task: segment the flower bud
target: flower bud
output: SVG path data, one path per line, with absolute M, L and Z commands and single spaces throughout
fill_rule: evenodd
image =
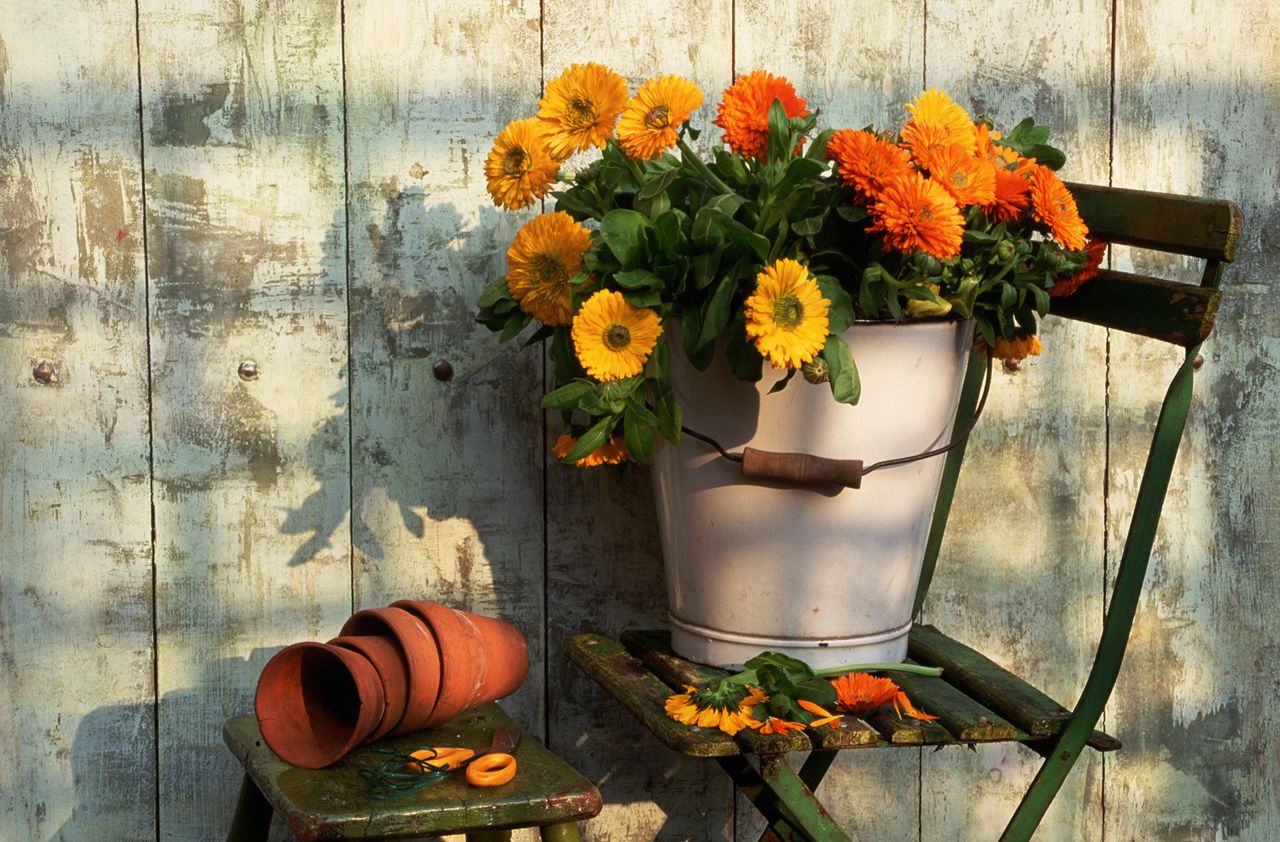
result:
M 996 255 L 999 261 L 1003 263 L 1008 263 L 1016 256 L 1017 252 L 1016 246 L 1008 240 L 1002 240 L 997 243 L 995 250 Z
M 811 362 L 803 363 L 801 369 L 802 375 L 807 382 L 817 385 L 827 382 L 829 378 L 829 365 L 823 356 L 816 356 Z

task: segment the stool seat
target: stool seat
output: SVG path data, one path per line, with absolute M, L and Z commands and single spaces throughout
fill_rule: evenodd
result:
M 225 721 L 223 739 L 247 772 L 229 840 L 266 839 L 272 811 L 278 811 L 299 840 L 332 839 L 406 839 L 455 833 L 467 833 L 469 839 L 504 839 L 500 830 L 535 826 L 544 828 L 543 839 L 569 840 L 578 838 L 574 822 L 595 816 L 601 810 L 601 799 L 595 785 L 527 734 L 513 752 L 519 768 L 513 782 L 494 788 L 473 788 L 457 773 L 420 791 L 388 800 L 373 799 L 358 772 L 386 760 L 380 748 L 406 753 L 432 746 L 460 746 L 482 751 L 488 747 L 494 728 L 519 726 L 495 703 L 466 711 L 443 726 L 358 748 L 333 766 L 317 770 L 297 768 L 279 759 L 264 742 L 254 715 L 241 715 Z

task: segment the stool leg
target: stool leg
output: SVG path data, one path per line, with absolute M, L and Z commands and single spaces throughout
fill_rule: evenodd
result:
M 467 842 L 510 842 L 511 836 L 511 830 L 480 830 L 467 832 L 465 836 Z
M 542 842 L 581 842 L 577 822 L 566 822 L 558 824 L 544 826 L 539 829 Z
M 273 807 L 265 798 L 251 777 L 246 773 L 243 778 L 236 809 L 230 830 L 227 837 L 228 842 L 265 842 L 269 836 Z

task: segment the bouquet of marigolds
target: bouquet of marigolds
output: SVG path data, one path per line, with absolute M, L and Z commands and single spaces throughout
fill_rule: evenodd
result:
M 740 78 L 722 94 L 715 120 L 725 144 L 704 161 L 688 144 L 698 136 L 688 118 L 704 101 L 696 85 L 673 74 L 650 79 L 631 96 L 622 77 L 597 63 L 572 66 L 548 84 L 535 116 L 510 123 L 498 136 L 484 166 L 489 190 L 496 205 L 516 211 L 553 196 L 556 209 L 530 219 L 508 247 L 506 274 L 483 291 L 478 319 L 508 341 L 536 322 L 527 344 L 549 339 L 555 384 L 542 405 L 563 412 L 568 431 L 555 445 L 562 462 L 583 465 L 651 460 L 656 434 L 678 443 L 682 417 L 669 378 L 670 353 L 682 353 L 701 371 L 720 353 L 736 378 L 759 381 L 764 363 L 808 381 L 792 388 L 826 384 L 836 401 L 857 403 L 860 387 L 854 356 L 840 334 L 856 320 L 972 318 L 984 349 L 1007 361 L 1039 353 L 1036 316 L 1048 312 L 1051 297 L 1073 288 L 1096 271 L 1105 244 L 1091 244 L 1071 193 L 1055 174 L 1065 156 L 1047 144 L 1050 131 L 1027 118 L 1005 136 L 936 89 L 924 92 L 906 107 L 911 118 L 897 130 L 816 129 L 816 117 L 788 81 L 758 70 Z M 598 149 L 600 154 L 572 171 L 566 164 L 575 154 Z

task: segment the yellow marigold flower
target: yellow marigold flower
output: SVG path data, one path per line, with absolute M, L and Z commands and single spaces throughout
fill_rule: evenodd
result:
M 745 728 L 758 729 L 763 724 L 752 716 L 753 708 L 767 699 L 757 688 L 747 688 L 723 682 L 719 687 L 699 689 L 689 685 L 685 686 L 685 693 L 672 695 L 665 701 L 665 710 L 669 718 L 687 725 L 709 728 L 716 728 L 732 736 Z
M 704 95 L 695 84 L 679 76 L 668 75 L 647 80 L 628 102 L 619 121 L 617 132 L 620 144 L 624 152 L 633 159 L 648 160 L 658 157 L 667 149 L 675 146 L 678 140 L 677 130 L 702 103 Z
M 549 151 L 546 138 L 537 119 L 531 118 L 511 122 L 499 133 L 485 163 L 487 186 L 495 204 L 506 209 L 514 210 L 526 207 L 549 192 L 558 171 L 558 164 Z
M 590 242 L 590 232 L 562 211 L 536 216 L 522 227 L 508 248 L 507 284 L 511 295 L 525 312 L 550 326 L 568 326 L 572 319 L 571 300 L 569 280 L 580 271 L 582 255 Z
M 919 162 L 931 149 L 942 146 L 958 145 L 971 155 L 975 153 L 977 146 L 973 122 L 967 113 L 946 94 L 936 89 L 932 89 L 921 94 L 907 107 L 912 116 L 901 132 L 902 140 L 911 151 L 913 158 Z
M 843 727 L 840 714 L 832 714 L 817 704 L 803 699 L 796 699 L 796 703 L 806 711 L 818 717 L 809 723 L 809 727 L 815 729 L 824 725 L 836 729 Z
M 621 293 L 601 289 L 584 302 L 572 322 L 571 333 L 577 357 L 589 375 L 603 382 L 616 380 L 639 374 L 662 332 L 661 318 L 654 311 L 634 306 L 627 302 Z
M 757 287 L 745 302 L 746 334 L 754 339 L 757 350 L 776 368 L 800 368 L 804 363 L 811 362 L 824 347 L 829 331 L 828 317 L 830 302 L 822 296 L 820 288 L 805 266 L 794 260 L 783 258 L 764 268 L 757 276 Z
M 1047 226 L 1052 237 L 1065 248 L 1077 252 L 1085 247 L 1088 229 L 1079 215 L 1074 197 L 1053 171 L 1043 166 L 1037 166 L 1031 178 L 1032 217 Z
M 836 678 L 831 681 L 837 696 L 837 707 L 844 712 L 856 715 L 865 715 L 894 700 L 899 690 L 895 682 L 887 678 L 873 676 L 867 673 L 853 672 Z
M 939 147 L 929 150 L 921 161 L 921 165 L 929 172 L 931 179 L 940 184 L 952 197 L 960 208 L 975 204 L 986 205 L 995 201 L 996 167 L 990 160 L 973 156 L 957 145 Z
M 963 235 L 964 219 L 953 198 L 937 183 L 914 172 L 888 183 L 871 209 L 873 221 L 867 230 L 883 232 L 886 245 L 892 249 L 905 253 L 919 250 L 941 260 L 959 255 Z
M 622 77 L 607 67 L 598 63 L 572 64 L 559 76 L 547 83 L 545 94 L 539 103 L 538 119 L 546 129 L 550 153 L 558 160 L 564 160 L 574 153 L 592 147 L 603 147 L 607 138 L 613 136 L 614 126 L 627 101 L 627 87 Z
M 810 114 L 806 101 L 797 96 L 792 84 L 783 77 L 776 77 L 762 70 L 756 70 L 740 78 L 723 93 L 713 124 L 723 129 L 725 142 L 734 151 L 743 156 L 764 159 L 767 151 L 768 133 L 768 112 L 775 98 L 780 102 L 788 118 L 803 117 Z
M 910 160 L 905 151 L 865 130 L 842 129 L 835 132 L 829 140 L 826 150 L 826 158 L 836 161 L 838 173 L 843 183 L 855 189 L 859 202 L 876 198 L 886 183 L 912 172 Z
M 980 340 L 981 347 L 987 348 L 991 356 L 1007 363 L 1020 361 L 1028 356 L 1040 355 L 1043 347 L 1036 336 L 1032 334 L 1025 334 L 1009 339 L 997 337 L 994 347 L 990 347 Z

